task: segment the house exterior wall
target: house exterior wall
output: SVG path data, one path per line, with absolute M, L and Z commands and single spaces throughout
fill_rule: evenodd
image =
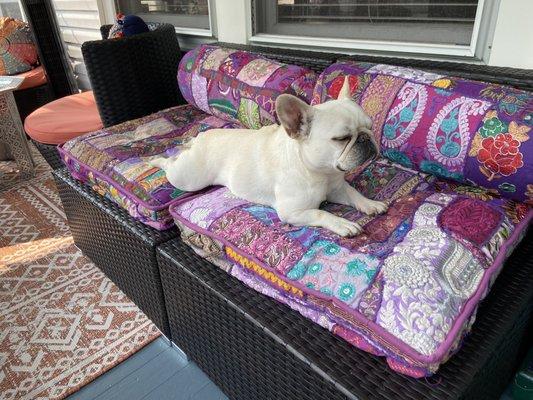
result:
M 533 69 L 533 24 L 531 20 L 531 16 L 533 12 L 533 0 L 504 0 L 500 2 L 498 14 L 498 18 L 496 23 L 488 65 Z

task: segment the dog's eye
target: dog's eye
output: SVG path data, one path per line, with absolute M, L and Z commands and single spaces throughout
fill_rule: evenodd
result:
M 351 139 L 351 136 L 349 135 L 344 136 L 340 137 L 332 138 L 332 140 L 339 142 L 343 142 L 347 141 Z

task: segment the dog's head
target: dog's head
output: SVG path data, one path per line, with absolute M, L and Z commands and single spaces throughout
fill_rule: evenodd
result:
M 348 78 L 345 78 L 344 84 L 337 99 L 312 107 L 294 96 L 286 94 L 280 95 L 276 101 L 276 111 L 280 122 L 289 136 L 296 141 L 299 146 L 303 161 L 308 168 L 324 172 L 343 172 L 351 170 L 378 156 L 378 147 L 371 129 L 373 120 L 350 98 Z

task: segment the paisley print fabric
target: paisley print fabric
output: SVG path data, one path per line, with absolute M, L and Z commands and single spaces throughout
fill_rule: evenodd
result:
M 467 150 L 472 138 L 472 133 L 482 120 L 483 113 L 489 108 L 490 103 L 454 94 L 442 94 L 436 89 L 420 84 L 408 82 L 401 89 L 385 121 L 381 143 L 384 148 L 396 151 L 405 155 L 408 165 L 441 177 L 464 180 L 464 167 Z
M 181 146 L 189 139 L 210 128 L 239 127 L 235 124 L 206 114 L 193 106 L 188 105 L 175 107 L 144 117 L 75 138 L 61 146 L 59 150 L 63 161 L 75 178 L 93 187 L 97 192 L 113 201 L 126 210 L 135 218 L 157 229 L 166 229 L 174 225 L 168 210 L 170 202 L 187 194 L 169 184 L 164 172 L 148 163 L 151 158 L 162 156 L 167 157 L 177 155 Z
M 342 238 L 325 229 L 310 227 L 297 227 L 282 223 L 273 208 L 238 199 L 225 188 L 216 188 L 209 192 L 180 199 L 171 205 L 170 211 L 178 227 L 185 232 L 195 250 L 249 286 L 287 305 L 361 349 L 387 358 L 390 367 L 401 373 L 419 377 L 432 374 L 455 350 L 475 317 L 476 304 L 484 297 L 509 251 L 518 241 L 533 216 L 533 212 L 509 200 L 483 194 L 478 189 L 464 190 L 465 186 L 439 180 L 433 176 L 381 159 L 371 164 L 359 174 L 347 174 L 347 181 L 367 197 L 388 201 L 390 210 L 384 215 L 369 217 L 347 206 L 324 202 L 323 209 L 361 224 L 364 232 L 352 238 Z M 206 243 L 219 243 L 216 251 L 205 251 Z
M 425 86 L 411 83 L 407 83 L 402 87 L 394 106 L 390 111 L 387 117 L 383 136 L 381 140 L 385 148 L 398 147 L 404 144 L 415 131 L 419 124 L 427 104 L 428 92 Z
M 496 191 L 500 195 L 514 200 L 531 202 L 533 183 L 533 142 L 530 137 L 533 126 L 533 97 L 531 93 L 505 86 L 446 76 L 420 70 L 389 65 L 342 61 L 329 66 L 321 73 L 314 90 L 312 104 L 316 104 L 336 98 L 345 76 L 349 77 L 352 97 L 372 117 L 374 134 L 381 145 L 382 155 L 406 167 L 469 185 L 476 185 Z
M 233 50 L 210 45 L 202 45 L 185 54 L 180 63 L 178 73 L 178 82 L 184 98 L 191 104 L 205 112 L 232 122 L 237 122 L 248 128 L 256 129 L 276 122 L 274 102 L 277 96 L 283 93 L 290 93 L 299 97 L 309 103 L 316 80 L 316 76 L 312 71 L 302 67 L 280 63 L 249 52 Z

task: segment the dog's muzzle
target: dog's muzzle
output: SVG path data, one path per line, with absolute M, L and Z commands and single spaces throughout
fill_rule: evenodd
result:
M 347 145 L 338 160 L 337 164 L 337 168 L 342 171 L 349 171 L 362 165 L 368 161 L 376 158 L 378 154 L 378 149 L 376 144 L 367 133 L 361 132 L 356 139 L 352 139 Z

